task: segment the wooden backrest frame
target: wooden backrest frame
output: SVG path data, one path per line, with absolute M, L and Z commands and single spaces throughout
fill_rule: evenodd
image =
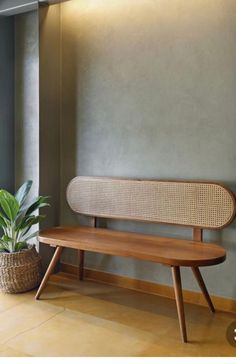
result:
M 150 222 L 184 226 L 202 229 L 221 229 L 231 223 L 235 216 L 236 210 L 236 206 L 234 194 L 226 187 L 220 183 L 200 181 L 182 181 L 150 180 L 98 177 L 93 177 L 77 176 L 69 184 L 67 190 L 67 200 L 72 210 L 83 215 L 107 218 Z

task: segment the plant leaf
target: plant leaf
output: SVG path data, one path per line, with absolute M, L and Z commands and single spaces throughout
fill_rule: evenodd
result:
M 24 249 L 27 249 L 28 247 L 27 243 L 24 241 L 22 242 L 17 242 L 15 245 L 15 252 L 18 252 Z
M 24 220 L 21 225 L 17 227 L 18 235 L 17 233 L 18 237 L 17 239 L 21 239 L 23 237 L 28 240 L 30 238 L 24 236 L 28 233 L 32 226 L 38 223 L 40 223 L 38 222 L 46 216 L 44 215 L 40 215 L 36 216 L 32 215 L 33 216 L 25 217 Z
M 0 241 L 1 246 L 3 247 L 5 251 L 10 252 L 14 252 L 14 243 L 13 239 L 12 239 L 9 237 L 5 235 L 4 235 Z
M 3 241 L 6 242 L 11 242 L 14 240 L 7 235 L 3 235 L 2 238 Z
M 0 252 L 6 252 L 7 251 L 3 243 L 0 241 Z
M 29 206 L 25 214 L 26 215 L 31 215 L 34 211 L 43 207 L 50 206 L 47 202 L 49 197 L 50 196 L 40 196 L 38 197 L 37 197 L 35 201 Z
M 41 215 L 35 216 L 36 215 L 32 215 L 28 216 L 25 216 L 22 220 L 21 222 L 16 228 L 17 231 L 22 230 L 29 227 L 29 228 L 33 225 L 38 223 L 40 220 L 41 219 L 45 217 L 45 215 Z
M 0 212 L 0 227 L 6 227 L 7 225 L 7 223 L 5 218 Z
M 33 181 L 32 180 L 28 180 L 19 188 L 15 195 L 15 197 L 17 200 L 20 206 L 23 205 L 24 202 L 30 190 L 33 183 Z
M 0 190 L 0 204 L 2 208 L 2 209 L 9 220 L 13 222 L 15 219 L 19 210 L 19 204 L 15 197 L 11 194 L 8 192 L 4 190 Z

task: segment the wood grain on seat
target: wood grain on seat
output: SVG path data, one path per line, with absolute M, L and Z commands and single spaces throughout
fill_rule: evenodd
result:
M 48 244 L 55 244 L 58 246 L 64 246 L 72 248 L 120 256 L 129 257 L 156 262 L 168 265 L 179 266 L 207 266 L 221 263 L 225 260 L 226 254 L 224 248 L 214 244 L 205 243 L 173 238 L 117 231 L 107 229 L 84 227 L 73 227 L 59 227 L 43 230 L 39 235 L 39 241 Z

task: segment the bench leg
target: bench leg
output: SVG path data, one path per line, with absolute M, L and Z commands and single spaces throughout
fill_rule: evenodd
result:
M 209 293 L 208 292 L 202 276 L 200 271 L 198 267 L 192 267 L 192 270 L 197 281 L 208 304 L 209 308 L 213 314 L 215 311 L 215 309 L 210 297 Z
M 64 247 L 58 246 L 57 247 L 51 261 L 45 274 L 37 292 L 35 298 L 37 300 L 39 299 L 42 292 L 42 291 L 46 285 L 48 280 L 54 269 L 61 255 L 63 248 Z
M 183 342 L 186 343 L 187 341 L 187 337 L 185 320 L 184 307 L 182 289 L 181 278 L 180 271 L 180 267 L 178 266 L 172 266 L 171 269 L 172 269 L 172 273 L 174 288 L 176 303 L 179 321 L 181 337 Z
M 81 280 L 81 282 L 84 278 L 84 252 L 83 250 L 79 250 L 79 280 Z

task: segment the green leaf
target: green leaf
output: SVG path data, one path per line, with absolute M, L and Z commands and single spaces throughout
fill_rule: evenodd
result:
M 41 215 L 35 216 L 36 215 L 32 215 L 28 216 L 25 216 L 22 220 L 21 222 L 16 228 L 17 231 L 22 230 L 29 227 L 29 228 L 33 225 L 38 223 L 40 220 L 41 219 L 45 217 L 45 215 Z
M 6 220 L 2 214 L 0 212 L 0 227 L 6 227 L 7 225 Z
M 38 196 L 35 201 L 29 206 L 25 214 L 26 215 L 30 215 L 35 211 L 43 207 L 50 206 L 47 202 L 49 197 L 50 196 Z
M 19 210 L 19 206 L 20 207 L 18 202 L 14 196 L 8 192 L 4 190 L 0 190 L 0 204 L 2 208 L 2 209 L 9 220 L 13 222 L 15 219 Z
M 15 244 L 15 252 L 18 252 L 24 249 L 27 249 L 28 247 L 27 243 L 24 241 L 23 242 L 19 242 Z
M 1 247 L 7 252 L 14 252 L 14 243 L 13 239 L 12 239 L 9 237 L 5 235 L 4 235 L 0 241 Z
M 32 180 L 28 180 L 19 188 L 15 195 L 15 197 L 17 200 L 20 206 L 23 205 L 24 202 L 30 190 L 33 183 L 33 181 Z
M 6 242 L 11 242 L 14 240 L 7 235 L 3 235 L 2 238 L 3 241 Z
M 27 224 L 31 221 L 32 217 L 33 216 L 24 216 L 20 222 L 16 227 L 16 231 L 22 230 L 23 229 L 29 225 Z
M 27 240 L 34 236 L 33 235 L 33 234 L 27 237 L 27 234 L 33 225 L 37 224 L 42 219 L 46 216 L 45 215 L 41 215 L 37 216 L 31 215 L 33 216 L 25 217 L 21 224 L 17 227 L 17 235 L 16 239 L 19 240 L 21 240 L 24 236 L 24 240 Z
M 6 250 L 4 245 L 0 240 L 0 252 L 6 252 Z
M 27 232 L 28 232 L 30 228 L 34 225 L 39 223 L 41 217 L 39 216 L 32 216 L 29 220 L 28 218 L 27 225 L 23 227 L 27 227 L 26 233 Z

